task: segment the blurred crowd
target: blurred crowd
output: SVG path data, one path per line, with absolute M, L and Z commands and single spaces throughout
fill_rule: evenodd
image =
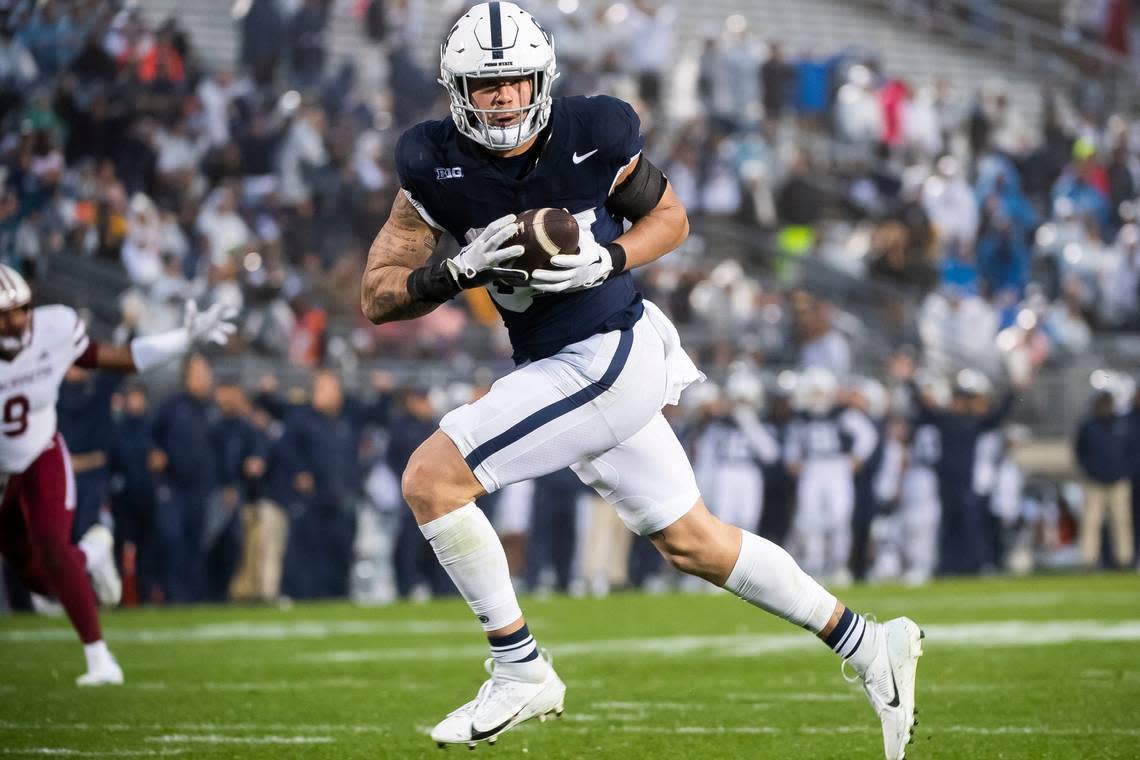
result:
M 1087 351 L 1095 331 L 1137 327 L 1140 237 L 1134 221 L 1140 184 L 1140 126 L 1115 112 L 1094 78 L 1079 94 L 1043 89 L 1036 115 L 999 80 L 967 93 L 945 80 L 921 82 L 885 75 L 877 51 L 858 49 L 791 54 L 734 15 L 708 29 L 699 48 L 681 44 L 677 7 L 659 0 L 613 3 L 564 0 L 536 10 L 558 40 L 561 94 L 608 92 L 631 100 L 642 115 L 648 153 L 667 173 L 695 222 L 693 238 L 681 252 L 638 274 L 643 285 L 702 346 L 729 322 L 745 344 L 768 348 L 770 364 L 789 358 L 778 347 L 803 336 L 801 304 L 791 286 L 817 270 L 864 278 L 875 305 L 832 311 L 835 330 L 846 340 L 911 342 L 944 371 L 973 366 L 993 375 L 1012 361 L 1021 372 Z M 53 256 L 88 256 L 122 264 L 131 286 L 117 296 L 127 332 L 153 332 L 175 323 L 183 298 L 227 302 L 242 310 L 241 334 L 230 350 L 285 357 L 298 366 L 344 366 L 363 356 L 505 355 L 505 338 L 488 299 L 473 294 L 412 323 L 373 327 L 360 318 L 356 297 L 360 264 L 396 193 L 390 153 L 400 131 L 420 119 L 444 113 L 442 93 L 418 51 L 462 2 L 429 7 L 421 0 L 360 0 L 354 7 L 364 48 L 385 75 L 379 85 L 362 85 L 359 59 L 337 59 L 331 46 L 332 4 L 326 0 L 247 0 L 233 9 L 240 42 L 237 61 L 203 61 L 177 15 L 156 24 L 133 2 L 11 0 L 0 7 L 0 161 L 4 174 L 0 213 L 0 258 L 44 279 Z M 824 307 L 846 294 L 816 287 Z M 729 314 L 710 294 L 728 290 Z
M 785 545 L 807 571 L 837 587 L 857 581 L 923 583 L 936 576 L 1029 571 L 1040 568 L 1132 568 L 1140 519 L 1140 470 L 1130 453 L 1140 446 L 1140 394 L 1125 376 L 1100 371 L 1092 377 L 1087 414 L 1072 437 L 1075 470 L 1068 480 L 1027 474 L 1020 451 L 1032 442 L 1028 430 L 1009 421 L 1018 388 L 995 389 L 981 372 L 965 369 L 949 379 L 916 366 L 910 355 L 899 353 L 886 366 L 886 382 L 814 368 L 770 376 L 743 362 L 732 364 L 724 381 L 697 384 L 666 414 L 689 453 L 704 500 L 717 517 Z M 475 384 L 399 384 L 382 371 L 356 392 L 345 390 L 338 373 L 315 369 L 305 387 L 281 387 L 271 374 L 249 389 L 233 378 L 215 378 L 208 360 L 196 355 L 184 364 L 181 390 L 157 396 L 135 380 L 73 368 L 63 386 L 59 403 L 61 430 L 69 443 L 79 493 L 73 528 L 77 538 L 98 521 L 112 528 L 129 604 L 353 597 L 366 602 L 454 593 L 401 496 L 400 476 L 413 451 L 435 430 L 442 414 L 483 394 L 493 378 L 481 370 Z M 599 595 L 624 588 L 700 590 L 705 586 L 671 572 L 648 541 L 631 535 L 607 504 L 567 470 L 513 485 L 478 500 L 503 540 L 512 573 L 524 588 Z M 8 600 L 18 606 L 22 595 L 9 580 Z

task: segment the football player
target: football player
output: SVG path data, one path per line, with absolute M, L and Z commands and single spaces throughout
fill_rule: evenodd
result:
M 850 585 L 851 577 L 848 565 L 851 549 L 854 500 L 854 477 L 877 446 L 878 434 L 867 416 L 853 408 L 838 403 L 838 382 L 830 370 L 811 368 L 804 371 L 798 386 L 801 397 L 801 410 L 789 431 L 785 447 L 785 461 L 790 472 L 798 478 L 797 505 L 793 528 L 801 553 L 802 563 L 810 573 L 829 575 L 836 585 Z
M 558 74 L 552 38 L 533 17 L 508 1 L 476 4 L 455 23 L 442 45 L 441 80 L 451 99 L 451 118 L 413 126 L 398 141 L 395 159 L 401 186 L 389 219 L 373 243 L 362 282 L 362 311 L 375 323 L 420 317 L 467 289 L 492 284 L 488 289 L 507 325 L 517 365 L 482 397 L 447 414 L 434 434 L 413 454 L 402 476 L 402 490 L 417 522 L 490 640 L 489 678 L 476 695 L 437 724 L 430 734 L 439 745 L 488 742 L 525 720 L 562 712 L 565 686 L 527 627 L 513 590 L 502 545 L 474 499 L 485 493 L 569 466 L 613 506 L 630 530 L 648 536 L 669 562 L 817 634 L 858 672 L 882 723 L 888 758 L 900 758 L 911 733 L 920 630 L 906 617 L 878 625 L 853 612 L 802 571 L 782 548 L 713 517 L 702 501 L 684 451 L 661 411 L 702 375 L 680 346 L 677 331 L 661 311 L 637 292 L 630 271 L 675 249 L 689 232 L 686 211 L 660 170 L 643 155 L 639 119 L 627 103 L 608 96 L 553 98 L 550 89 Z M 578 253 L 551 257 L 550 265 L 527 274 L 509 266 L 524 248 L 504 243 L 516 232 L 516 213 L 539 207 L 566 208 L 581 227 Z M 444 231 L 463 245 L 451 259 L 431 260 Z
M 56 405 L 59 387 L 70 366 L 126 372 L 141 372 L 184 355 L 194 345 L 205 342 L 225 343 L 235 329 L 219 304 L 202 313 L 189 301 L 184 324 L 180 329 L 135 339 L 127 346 L 101 345 L 88 338 L 84 323 L 72 308 L 61 305 L 31 307 L 32 292 L 21 274 L 0 263 L 0 481 L 4 484 L 0 505 L 0 552 L 31 591 L 58 599 L 84 645 L 88 671 L 76 680 L 82 686 L 123 683 L 123 672 L 103 640 L 97 611 L 95 591 L 115 602 L 120 587 L 111 547 L 71 544 L 72 521 L 77 497 L 67 445 L 57 430 Z
M 728 524 L 754 531 L 758 529 L 763 508 L 764 481 L 763 466 L 780 460 L 781 447 L 772 430 L 760 421 L 757 412 L 763 405 L 764 390 L 760 378 L 745 366 L 730 369 L 724 388 L 725 402 L 716 404 L 716 413 L 703 428 L 694 445 L 694 468 L 700 490 L 709 500 L 709 507 L 717 518 Z

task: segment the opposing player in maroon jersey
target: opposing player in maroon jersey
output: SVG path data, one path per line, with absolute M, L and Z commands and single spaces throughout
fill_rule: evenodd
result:
M 83 642 L 88 671 L 77 679 L 79 686 L 123 683 L 123 672 L 103 641 L 90 574 L 95 588 L 115 602 L 120 588 L 110 546 L 70 542 L 75 496 L 75 484 L 65 443 L 57 428 L 56 403 L 62 377 L 71 365 L 122 372 L 140 372 L 185 355 L 194 345 L 206 342 L 224 344 L 235 328 L 219 304 L 202 313 L 189 301 L 183 328 L 135 339 L 127 346 L 101 345 L 88 338 L 85 325 L 74 310 L 64 305 L 31 306 L 32 294 L 27 282 L 17 271 L 0 263 L 0 482 L 4 488 L 0 506 L 0 552 L 31 591 L 58 599 Z

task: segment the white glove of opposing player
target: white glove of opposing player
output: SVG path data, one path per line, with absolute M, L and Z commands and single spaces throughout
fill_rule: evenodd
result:
M 224 346 L 237 329 L 232 320 L 237 316 L 235 308 L 219 303 L 215 303 L 203 312 L 199 312 L 195 301 L 189 299 L 186 304 L 183 326 L 189 339 L 190 344 L 213 343 Z
M 231 320 L 238 316 L 234 307 L 216 303 L 204 312 L 199 312 L 195 301 L 190 300 L 186 303 L 183 326 L 177 329 L 133 339 L 130 344 L 130 350 L 136 371 L 143 372 L 185 355 L 197 344 L 206 343 L 226 344 L 237 328 Z
M 530 286 L 536 290 L 549 293 L 556 293 L 593 287 L 606 280 L 613 269 L 612 257 L 608 250 L 596 242 L 592 236 L 588 232 L 580 236 L 578 253 L 569 255 L 558 255 L 550 257 L 550 263 L 558 269 L 535 269 L 530 276 Z
M 524 248 L 520 245 L 501 247 L 517 231 L 515 214 L 510 214 L 492 222 L 469 244 L 461 249 L 459 254 L 445 262 L 449 274 L 461 288 L 472 288 L 497 280 L 509 281 L 513 284 L 522 284 L 528 277 L 524 271 L 497 266 L 524 253 Z

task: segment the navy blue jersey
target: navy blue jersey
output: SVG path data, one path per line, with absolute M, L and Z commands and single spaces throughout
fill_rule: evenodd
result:
M 618 174 L 643 147 L 639 118 L 626 102 L 607 96 L 583 97 L 553 98 L 550 125 L 537 139 L 544 142 L 533 168 L 520 177 L 509 159 L 498 158 L 459 133 L 451 119 L 421 123 L 403 134 L 396 147 L 396 165 L 402 187 L 429 225 L 451 234 L 461 245 L 471 241 L 489 223 L 508 214 L 544 207 L 563 208 L 575 215 L 585 235 L 588 230 L 599 244 L 610 243 L 622 233 L 622 220 L 611 215 L 604 205 Z M 488 289 L 509 331 L 516 363 L 552 356 L 567 345 L 601 332 L 631 327 L 640 317 L 644 306 L 628 272 L 592 288 L 564 294 L 541 294 L 525 286 L 506 293 L 493 286 Z
M 851 453 L 853 446 L 853 436 L 844 426 L 841 418 L 846 409 L 842 407 L 835 407 L 822 416 L 803 411 L 796 416 L 796 433 L 799 437 L 800 450 L 804 459 L 832 457 Z

